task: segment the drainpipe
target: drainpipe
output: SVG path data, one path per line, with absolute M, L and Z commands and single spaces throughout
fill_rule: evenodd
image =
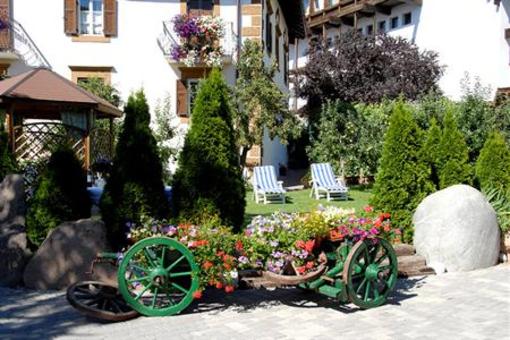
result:
M 240 57 L 241 50 L 242 44 L 242 15 L 241 0 L 237 0 L 237 61 L 239 61 Z

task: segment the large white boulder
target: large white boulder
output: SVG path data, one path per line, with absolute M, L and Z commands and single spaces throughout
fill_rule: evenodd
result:
M 460 271 L 467 271 L 491 266 L 497 264 L 500 247 L 500 232 L 495 211 L 481 192 L 467 185 L 455 185 L 429 195 L 420 203 L 413 217 L 413 222 L 415 227 L 414 242 L 417 254 L 425 257 L 428 265 L 438 270 L 451 272 Z

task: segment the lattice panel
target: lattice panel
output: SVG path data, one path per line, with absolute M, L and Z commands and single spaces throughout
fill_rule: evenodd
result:
M 102 162 L 109 162 L 113 160 L 113 156 L 112 149 L 113 151 L 112 139 L 109 131 L 105 129 L 95 128 L 90 133 L 90 160 L 91 164 Z

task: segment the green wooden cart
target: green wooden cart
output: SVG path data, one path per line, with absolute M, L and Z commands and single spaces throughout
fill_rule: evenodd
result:
M 185 246 L 174 239 L 165 237 L 151 237 L 139 241 L 126 251 L 118 262 L 117 286 L 91 281 L 77 283 L 69 287 L 67 293 L 68 301 L 81 312 L 92 317 L 112 321 L 126 320 L 140 315 L 151 316 L 167 316 L 180 313 L 192 303 L 194 294 L 199 288 L 200 268 L 195 261 L 192 252 Z M 305 275 L 297 275 L 289 276 L 260 271 L 239 272 L 239 284 L 251 287 L 283 287 L 294 286 L 324 295 L 341 303 L 352 303 L 363 309 L 376 307 L 385 303 L 397 280 L 397 259 L 394 249 L 388 241 L 380 238 L 372 238 L 361 241 L 343 240 L 323 240 L 320 247 L 321 264 L 312 272 Z M 118 261 L 118 254 L 104 253 L 99 256 L 101 260 Z

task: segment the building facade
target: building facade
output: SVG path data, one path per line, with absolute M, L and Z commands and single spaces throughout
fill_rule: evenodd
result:
M 289 44 L 300 37 L 304 37 L 303 10 L 300 1 L 268 0 L 162 0 L 154 1 L 132 0 L 0 0 L 0 72 L 8 76 L 16 75 L 34 67 L 50 67 L 59 74 L 76 82 L 85 81 L 91 77 L 99 77 L 119 90 L 124 101 L 132 91 L 143 88 L 152 109 L 162 100 L 169 98 L 171 112 L 175 113 L 179 123 L 186 128 L 191 118 L 191 111 L 199 80 L 209 73 L 211 65 L 200 62 L 191 65 L 175 58 L 173 47 L 182 43 L 180 36 L 173 29 L 172 19 L 177 15 L 220 17 L 224 24 L 224 34 L 219 43 L 223 52 L 221 66 L 227 82 L 232 86 L 236 80 L 235 64 L 243 39 L 256 39 L 261 41 L 266 52 L 266 61 L 275 60 L 280 64 L 274 80 L 284 92 L 288 92 Z M 262 145 L 251 153 L 250 160 L 253 164 L 287 164 L 286 149 L 277 141 L 267 137 Z
M 461 82 L 468 72 L 470 79 L 479 78 L 482 84 L 490 87 L 493 93 L 510 86 L 510 0 L 304 0 L 310 39 L 315 36 L 332 39 L 342 31 L 354 29 L 364 34 L 376 34 L 382 32 L 395 36 L 401 36 L 416 43 L 420 48 L 436 51 L 439 55 L 439 61 L 445 68 L 445 72 L 439 84 L 445 95 L 457 100 L 462 94 Z M 291 53 L 291 68 L 303 67 L 306 63 L 308 43 L 307 39 L 298 41 L 295 48 Z M 298 107 L 304 104 L 297 99 L 290 104 Z

